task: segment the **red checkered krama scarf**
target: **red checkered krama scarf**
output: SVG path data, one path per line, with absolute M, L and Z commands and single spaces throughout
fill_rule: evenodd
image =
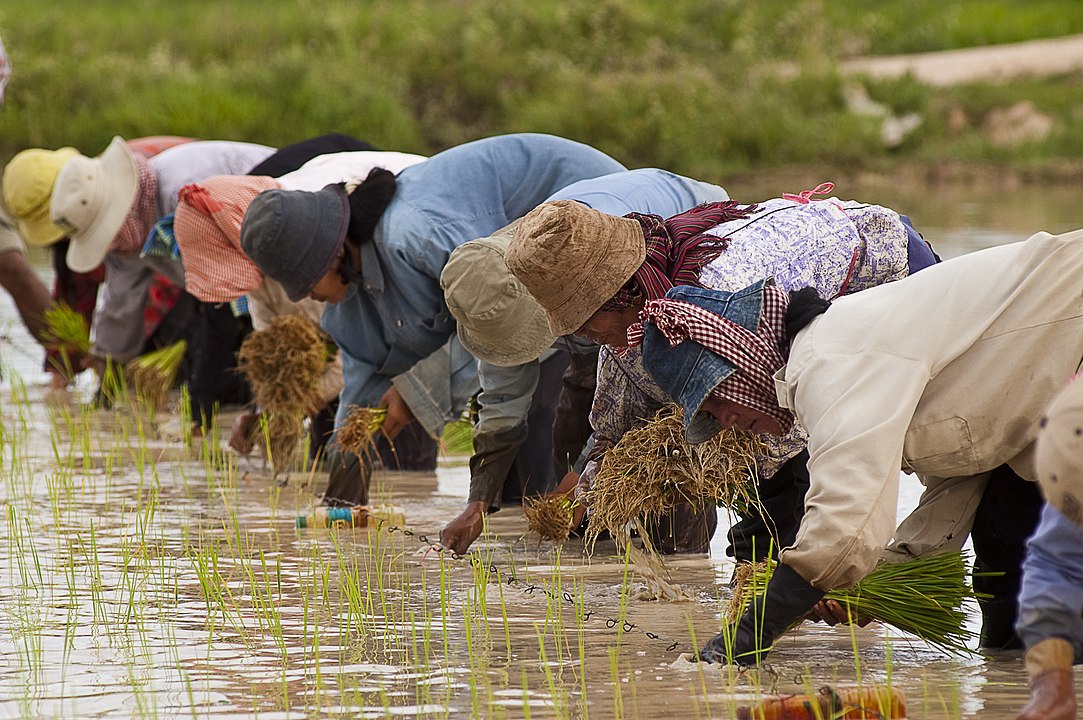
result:
M 252 260 L 243 252 L 240 242 L 240 232 L 245 212 L 254 198 L 263 191 L 281 188 L 274 178 L 258 176 L 215 176 L 198 183 L 188 184 L 181 189 L 174 219 L 174 233 L 181 250 L 181 255 L 185 270 L 187 290 L 201 301 L 214 303 L 232 301 L 257 289 L 263 283 L 263 274 Z
M 628 330 L 629 347 L 639 346 L 642 342 L 644 322 L 652 323 L 673 347 L 689 339 L 722 357 L 736 367 L 735 371 L 715 387 L 711 395 L 761 412 L 778 422 L 785 434 L 795 423 L 794 414 L 778 405 L 773 376 L 786 363 L 782 348 L 786 342 L 785 319 L 789 301 L 788 295 L 772 284 L 764 287 L 760 322 L 754 332 L 726 318 L 691 303 L 663 298 L 646 301 L 638 322 Z
M 613 311 L 633 306 L 643 299 L 650 300 L 662 298 L 669 289 L 678 285 L 700 286 L 698 278 L 702 268 L 716 258 L 725 248 L 728 240 L 703 232 L 722 223 L 746 217 L 756 209 L 755 205 L 741 207 L 734 200 L 704 204 L 667 219 L 652 214 L 631 213 L 625 216 L 641 223 L 646 243 L 646 258 L 641 266 L 615 296 L 602 305 L 601 311 Z
M 110 251 L 126 254 L 137 254 L 141 251 L 154 224 L 160 216 L 158 204 L 158 182 L 157 177 L 144 156 L 132 152 L 131 156 L 137 170 L 137 179 L 136 194 L 131 207 L 121 227 L 110 246 Z

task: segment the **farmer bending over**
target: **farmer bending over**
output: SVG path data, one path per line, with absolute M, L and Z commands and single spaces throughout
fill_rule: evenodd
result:
M 970 533 L 983 497 L 1000 504 L 1011 503 L 1010 486 L 990 485 L 990 477 L 1005 463 L 1024 478 L 1033 479 L 1032 450 L 1043 408 L 1079 366 L 1083 340 L 1083 298 L 1077 282 L 1083 269 L 1083 229 L 1059 236 L 1038 233 L 1025 242 L 985 250 L 939 264 L 910 278 L 827 303 L 810 290 L 787 294 L 766 279 L 733 294 L 680 287 L 644 307 L 643 353 L 646 370 L 684 410 L 687 433 L 695 440 L 722 426 L 781 435 L 798 422 L 808 431 L 810 484 L 797 538 L 779 552 L 780 563 L 763 595 L 757 598 L 735 625 L 732 645 L 721 635 L 709 641 L 700 653 L 704 660 L 751 664 L 761 659 L 781 633 L 815 606 L 828 590 L 852 586 L 873 570 L 895 532 L 888 560 L 959 550 Z M 900 469 L 917 474 L 926 488 L 915 511 L 895 530 Z M 1004 603 L 983 611 L 983 639 L 1003 631 L 985 627 L 1005 621 Z M 1008 547 L 996 561 L 1020 561 Z M 979 563 L 990 552 L 974 538 Z

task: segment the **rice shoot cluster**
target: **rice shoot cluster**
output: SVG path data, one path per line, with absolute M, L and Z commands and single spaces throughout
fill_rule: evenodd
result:
M 869 618 L 914 635 L 937 648 L 956 655 L 967 655 L 971 653 L 970 645 L 977 635 L 966 626 L 968 604 L 977 602 L 979 598 L 967 581 L 966 559 L 963 553 L 953 552 L 920 557 L 900 563 L 883 563 L 853 587 L 829 591 L 824 598 L 838 601 L 855 618 Z M 734 587 L 734 595 L 740 597 L 741 613 L 755 596 L 765 590 L 774 566 L 773 562 L 765 561 L 748 566 L 750 570 L 743 577 L 737 576 L 738 587 Z M 738 614 L 731 611 L 726 615 L 734 619 Z
M 152 412 L 164 405 L 167 393 L 173 384 L 187 349 L 187 342 L 179 339 L 177 342 L 140 356 L 127 363 L 127 372 L 135 388 L 137 396 Z
M 756 452 L 760 443 L 754 436 L 729 428 L 703 443 L 691 445 L 684 438 L 683 414 L 678 405 L 667 405 L 647 424 L 626 433 L 616 445 L 607 451 L 596 474 L 592 488 L 586 493 L 586 503 L 590 509 L 587 536 L 591 542 L 605 529 L 617 537 L 632 520 L 642 518 L 649 524 L 684 501 L 699 506 L 704 504 L 746 507 L 755 502 Z
M 88 354 L 91 346 L 89 330 L 85 317 L 63 301 L 58 301 L 43 312 L 43 320 L 45 324 L 44 343 L 48 349 L 56 351 L 60 357 L 58 371 L 64 373 L 67 378 L 74 378 L 75 370 L 72 360 L 76 357 Z M 54 358 L 53 363 L 58 364 Z

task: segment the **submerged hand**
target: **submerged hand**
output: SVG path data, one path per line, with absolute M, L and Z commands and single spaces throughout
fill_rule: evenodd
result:
M 467 508 L 447 525 L 440 533 L 440 540 L 441 544 L 459 554 L 465 554 L 470 546 L 482 532 L 487 503 L 483 501 L 468 502 Z
M 576 493 L 580 477 L 579 473 L 570 470 L 561 480 L 553 491 L 548 495 L 564 496 L 570 501 L 574 501 L 576 497 Z M 572 525 L 573 531 L 582 525 L 584 516 L 586 512 L 586 506 L 579 504 L 573 504 L 572 509 Z
M 379 407 L 386 408 L 387 413 L 380 430 L 390 439 L 394 439 L 408 424 L 414 420 L 414 415 L 397 389 L 393 386 L 384 393 L 379 402 Z
M 229 447 L 245 457 L 252 451 L 254 443 L 253 435 L 258 422 L 259 414 L 250 412 L 245 412 L 238 416 L 234 421 L 228 443 Z

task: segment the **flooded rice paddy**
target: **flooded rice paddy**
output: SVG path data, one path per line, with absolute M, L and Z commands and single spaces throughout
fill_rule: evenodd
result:
M 508 508 L 491 517 L 487 533 L 466 558 L 454 558 L 431 548 L 440 528 L 461 510 L 468 487 L 466 457 L 445 457 L 435 474 L 377 474 L 377 499 L 405 510 L 405 522 L 388 521 L 381 530 L 294 529 L 295 516 L 310 511 L 324 477 L 294 473 L 282 488 L 259 462 L 223 453 L 213 441 L 185 443 L 177 415 L 165 413 L 155 422 L 132 410 L 90 411 L 88 377 L 72 392 L 50 393 L 40 370 L 40 353 L 26 336 L 5 295 L 0 306 L 4 376 L 0 407 L 3 422 L 0 476 L 0 717 L 113 717 L 284 718 L 318 717 L 725 718 L 764 694 L 888 682 L 906 695 L 911 718 L 1012 718 L 1027 698 L 1021 658 L 951 657 L 880 626 L 842 629 L 807 623 L 780 642 L 765 669 L 744 675 L 679 659 L 719 629 L 731 567 L 725 557 L 724 521 L 710 555 L 666 560 L 670 575 L 695 601 L 666 603 L 635 599 L 642 584 L 612 544 L 600 543 L 589 558 L 575 539 L 559 550 L 525 536 L 520 511 Z M 994 233 L 982 224 L 1005 204 L 996 198 L 976 199 L 964 190 L 953 204 L 937 193 L 909 214 L 944 257 L 1028 236 L 1033 229 L 1065 230 L 1083 224 L 1083 216 L 1042 222 L 1038 207 Z M 1054 190 L 1053 206 L 1079 213 L 1071 192 Z M 907 478 L 902 514 L 917 498 L 916 482 Z M 958 213 L 922 216 L 941 204 Z

